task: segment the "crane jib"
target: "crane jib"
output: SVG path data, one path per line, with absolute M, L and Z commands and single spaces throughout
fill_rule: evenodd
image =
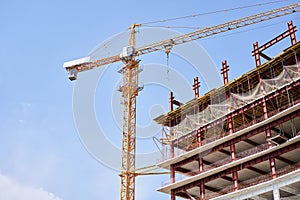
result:
M 169 39 L 158 42 L 153 43 L 139 48 L 135 50 L 135 56 L 138 56 L 156 51 L 170 49 L 174 46 L 210 36 L 221 33 L 247 26 L 276 18 L 287 15 L 292 14 L 299 11 L 300 3 L 296 3 L 289 5 L 253 15 L 228 22 L 222 24 L 209 27 L 186 34 L 182 35 Z M 76 69 L 76 74 L 79 72 L 93 69 L 98 67 L 116 62 L 122 61 L 121 55 L 117 55 L 109 57 L 89 62 L 86 62 L 72 66 L 65 67 L 69 74 L 71 69 Z M 73 81 L 74 79 L 69 78 Z

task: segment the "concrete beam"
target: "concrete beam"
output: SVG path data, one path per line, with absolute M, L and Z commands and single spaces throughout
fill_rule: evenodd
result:
M 255 197 L 251 197 L 250 199 L 255 200 L 268 200 L 264 198 L 259 196 L 253 196 Z
M 292 161 L 281 156 L 279 156 L 275 158 L 290 165 L 293 165 L 297 162 Z
M 249 139 L 247 139 L 243 140 L 243 141 L 253 146 L 259 146 L 260 144 Z
M 287 192 L 296 196 L 300 197 L 300 189 L 289 186 L 284 186 L 280 188 L 279 189 L 286 192 Z

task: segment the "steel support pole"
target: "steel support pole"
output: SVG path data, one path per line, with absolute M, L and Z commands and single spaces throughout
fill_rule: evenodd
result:
M 259 67 L 261 65 L 260 54 L 259 47 L 258 46 L 258 42 L 255 42 L 253 45 L 254 50 L 253 53 L 255 60 L 256 67 Z
M 173 165 L 171 165 L 170 168 L 170 183 L 175 183 L 175 169 Z
M 200 89 L 200 83 L 197 76 L 196 78 L 195 76 L 194 81 L 193 87 L 195 98 L 198 98 L 200 96 L 200 92 L 199 87 Z
M 203 181 L 200 183 L 200 200 L 205 200 L 205 185 Z
M 172 189 L 171 194 L 171 200 L 176 200 L 176 196 L 174 191 Z
M 275 158 L 272 156 L 270 156 L 269 161 L 270 167 L 272 174 L 272 178 L 276 178 L 276 167 Z M 263 114 L 264 120 L 267 120 L 268 118 L 268 114 L 267 105 L 265 97 L 263 97 L 262 100 L 263 100 L 262 103 Z M 265 130 L 266 140 L 267 145 L 268 143 L 268 148 L 270 148 L 272 147 L 272 143 L 267 139 L 271 138 L 271 131 L 269 128 Z M 258 76 L 260 87 L 261 92 L 264 93 L 265 91 L 263 84 L 262 79 L 260 74 L 258 74 Z
M 295 45 L 297 43 L 296 39 L 296 35 L 295 34 L 296 30 L 293 25 L 293 22 L 291 21 L 289 22 L 288 23 L 288 29 L 290 37 L 291 43 L 293 45 Z
M 200 96 L 200 92 L 199 87 L 200 89 L 200 83 L 197 76 L 196 78 L 195 76 L 194 81 L 193 87 L 195 98 L 198 98 Z M 200 129 L 197 129 L 197 135 L 196 133 L 197 141 L 197 147 L 201 147 L 202 145 L 203 138 Z M 200 173 L 204 171 L 204 166 L 203 157 L 199 156 L 198 160 L 197 158 L 198 166 L 198 172 Z M 202 182 L 199 184 L 200 194 L 200 200 L 204 200 L 205 198 L 205 187 L 204 182 Z M 199 107 L 197 103 L 197 106 L 194 111 L 195 113 L 199 113 Z
M 222 63 L 222 64 L 221 74 L 223 75 L 224 85 L 228 84 L 229 80 L 228 79 L 228 75 L 229 67 L 226 60 L 225 59 Z M 236 170 L 232 172 L 233 187 L 235 191 L 238 190 L 238 173 Z M 233 134 L 233 120 L 231 115 L 227 115 L 228 130 L 229 134 Z M 235 161 L 236 159 L 236 155 L 235 144 L 233 143 L 231 144 L 230 145 L 230 157 L 231 161 Z M 226 95 L 226 101 L 230 101 L 230 95 L 229 91 L 225 91 Z M 227 113 L 231 112 L 230 111 L 230 107 L 227 107 Z

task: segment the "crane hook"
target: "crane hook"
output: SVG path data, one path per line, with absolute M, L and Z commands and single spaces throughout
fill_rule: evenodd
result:
M 169 68 L 169 55 L 171 51 L 172 46 L 167 46 L 165 47 L 165 51 L 167 58 L 167 78 L 168 80 Z

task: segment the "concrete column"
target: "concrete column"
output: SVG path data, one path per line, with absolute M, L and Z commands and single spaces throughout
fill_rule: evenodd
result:
M 275 186 L 274 184 L 273 193 L 273 200 L 280 200 L 280 194 L 279 189 L 276 184 Z

